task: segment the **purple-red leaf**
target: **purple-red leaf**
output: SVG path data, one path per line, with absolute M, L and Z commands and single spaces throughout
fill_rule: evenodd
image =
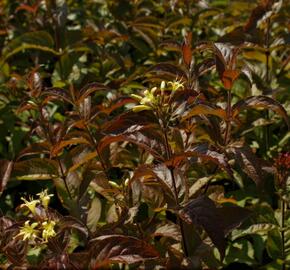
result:
M 42 96 L 47 96 L 51 97 L 52 96 L 56 98 L 56 99 L 60 99 L 72 104 L 73 104 L 73 101 L 72 101 L 70 96 L 69 95 L 66 91 L 66 90 L 59 88 L 53 87 L 55 88 L 47 88 L 43 91 L 41 93 Z
M 189 68 L 192 60 L 192 58 L 191 43 L 192 37 L 192 33 L 188 33 L 182 46 L 182 54 L 184 63 L 185 63 Z
M 167 163 L 171 163 L 174 166 L 178 165 L 178 164 L 186 158 L 195 156 L 200 158 L 205 161 L 211 161 L 215 163 L 222 168 L 231 176 L 232 176 L 232 171 L 228 163 L 227 157 L 223 154 L 219 153 L 216 151 L 209 149 L 207 145 L 205 144 L 201 144 L 193 147 L 189 149 L 182 154 L 178 155 L 176 155 Z
M 96 256 L 94 268 L 100 268 L 111 263 L 120 263 L 131 264 L 144 261 L 149 260 L 155 259 L 159 257 L 159 253 L 155 249 L 155 248 L 146 242 L 133 237 L 122 235 L 103 235 L 91 240 L 92 244 L 92 251 Z
M 234 155 L 234 158 L 237 162 L 243 171 L 245 173 L 255 182 L 257 186 L 261 188 L 263 185 L 264 174 L 263 169 L 263 165 L 262 160 L 257 157 L 256 156 L 251 150 L 250 147 L 249 147 L 243 146 L 245 147 L 233 147 L 228 150 Z
M 169 63 L 159 63 L 150 68 L 149 70 L 150 74 L 152 72 L 159 74 L 159 75 L 164 74 L 171 75 L 171 76 L 173 79 L 177 77 L 180 78 L 187 78 L 186 72 L 177 66 Z
M 13 165 L 13 161 L 4 160 L 0 160 L 0 196 L 3 191 L 10 177 L 12 171 Z
M 225 89 L 230 90 L 232 88 L 233 84 L 238 77 L 239 77 L 240 73 L 238 70 L 234 70 L 226 69 L 223 73 L 223 74 L 221 79 L 223 84 L 225 88 Z
M 84 101 L 85 97 L 86 98 L 92 94 L 93 93 L 97 91 L 108 91 L 110 88 L 100 83 L 92 83 L 88 84 L 80 90 L 80 96 L 77 101 L 79 105 L 80 104 Z
M 131 182 L 144 176 L 144 181 L 157 181 L 162 187 L 166 193 L 166 194 L 170 194 L 171 198 L 175 199 L 175 191 L 179 199 L 183 197 L 188 194 L 188 188 L 185 182 L 184 176 L 180 170 L 176 169 L 169 169 L 165 164 L 159 164 L 155 166 L 146 166 L 144 165 L 135 170 L 134 176 L 131 180 Z M 175 185 L 174 182 L 172 182 L 175 181 Z
M 120 127 L 122 132 L 118 134 L 109 134 L 102 139 L 99 144 L 99 152 L 102 153 L 106 146 L 114 142 L 122 142 L 127 141 L 132 143 L 147 151 L 157 158 L 163 160 L 163 154 L 165 151 L 163 140 L 163 138 L 158 130 L 154 124 L 152 125 L 144 126 L 137 124 L 133 125 L 132 123 L 126 130 L 122 130 L 122 126 Z

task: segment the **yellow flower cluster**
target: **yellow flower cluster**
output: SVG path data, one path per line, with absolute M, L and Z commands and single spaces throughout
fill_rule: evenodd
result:
M 54 196 L 52 195 L 54 194 L 48 194 L 47 189 L 43 191 L 42 192 L 37 194 L 39 198 L 35 200 L 30 197 L 30 199 L 29 201 L 22 197 L 21 200 L 24 201 L 24 204 L 21 204 L 20 207 L 21 208 L 25 207 L 29 209 L 32 214 L 35 215 L 36 213 L 36 207 L 38 204 L 42 204 L 42 205 L 46 210 L 48 207 L 48 205 L 50 201 L 50 197 Z
M 158 87 L 154 87 L 149 90 L 148 89 L 144 91 L 144 95 L 143 97 L 139 95 L 133 94 L 131 96 L 138 101 L 140 105 L 137 105 L 133 107 L 133 111 L 136 112 L 147 110 L 153 110 L 156 106 L 160 106 L 160 96 L 164 95 L 164 91 L 170 91 L 174 92 L 180 89 L 184 89 L 184 85 L 181 81 L 175 80 L 176 81 L 171 81 L 166 83 L 165 81 L 162 81 L 159 87 L 160 91 L 158 91 Z
M 20 228 L 20 232 L 15 236 L 17 237 L 21 237 L 24 241 L 26 240 L 30 240 L 32 241 L 37 239 L 42 240 L 43 243 L 47 242 L 49 238 L 53 237 L 57 234 L 56 233 L 54 229 L 56 222 L 54 221 L 45 221 L 41 223 L 35 222 L 34 222 L 30 224 L 29 220 L 24 223 L 24 226 Z M 40 234 L 41 232 L 41 236 L 40 238 Z
M 24 226 L 20 228 L 20 232 L 14 237 L 16 238 L 20 237 L 24 240 L 28 240 L 32 241 L 37 239 L 43 242 L 43 243 L 47 242 L 49 238 L 56 236 L 55 228 L 56 222 L 52 220 L 46 220 L 42 222 L 34 222 L 30 223 L 28 219 L 24 224 Z M 37 214 L 37 205 L 41 204 L 47 211 L 50 199 L 54 194 L 48 194 L 47 189 L 37 194 L 39 199 L 34 199 L 30 197 L 30 200 L 26 200 L 25 198 L 21 198 L 25 203 L 20 205 L 20 208 L 26 207 L 34 216 Z

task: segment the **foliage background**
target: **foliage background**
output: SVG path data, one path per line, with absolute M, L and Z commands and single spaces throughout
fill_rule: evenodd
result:
M 287 124 L 290 107 L 289 75 L 289 19 L 290 7 L 288 1 L 237 1 L 217 0 L 185 1 L 118 0 L 56 1 L 2 0 L 0 4 L 0 157 L 1 172 L 0 193 L 1 222 L 0 261 L 3 266 L 35 267 L 39 265 L 62 269 L 62 264 L 79 269 L 86 267 L 101 268 L 106 264 L 117 269 L 166 267 L 170 269 L 183 268 L 194 269 L 266 269 L 287 269 L 289 265 L 290 238 L 289 231 L 289 133 Z M 145 96 L 144 90 L 159 86 L 155 98 L 162 95 L 159 85 L 163 80 L 167 82 L 178 80 L 184 84 L 180 96 L 167 93 L 164 97 L 171 109 L 157 120 L 154 114 L 158 109 L 133 113 L 131 109 L 139 103 L 130 94 Z M 26 220 L 41 222 L 45 219 L 58 221 L 56 242 L 65 235 L 66 242 L 53 244 L 16 241 L 14 237 Z M 52 195 L 49 211 L 38 204 L 39 212 L 36 217 L 23 210 L 21 197 L 33 196 L 47 188 Z M 237 206 L 251 211 L 250 218 L 244 211 L 233 221 L 216 214 L 216 209 Z M 177 192 L 172 175 L 180 173 L 182 180 L 176 197 Z M 226 240 L 215 238 L 220 232 L 213 224 L 223 224 L 222 233 Z M 205 223 L 194 220 L 204 212 L 210 213 Z M 182 244 L 180 230 L 184 226 L 189 239 Z M 137 178 L 142 180 L 129 190 L 127 183 Z M 236 119 L 227 119 L 234 107 L 237 112 Z M 119 247 L 119 255 L 108 252 L 115 245 Z M 92 250 L 107 250 L 108 254 L 100 256 Z M 183 158 L 173 166 L 170 162 L 179 155 Z M 144 240 L 151 245 L 145 249 L 138 241 Z M 201 210 L 197 210 L 189 203 L 201 203 Z M 120 256 L 126 247 L 129 257 Z M 230 121 L 230 137 L 225 134 Z M 190 225 L 186 225 L 186 214 L 190 216 Z M 228 77 L 223 73 L 225 69 L 231 71 Z M 164 143 L 163 136 L 167 131 L 168 139 Z M 6 244 L 13 238 L 13 245 Z M 252 96 L 261 98 L 248 100 Z M 238 70 L 240 77 L 234 77 Z M 159 108 L 166 105 L 158 103 Z M 187 244 L 189 251 L 183 249 Z

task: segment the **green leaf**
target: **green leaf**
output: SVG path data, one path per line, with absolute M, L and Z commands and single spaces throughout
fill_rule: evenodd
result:
M 232 238 L 233 240 L 244 237 L 244 236 L 254 234 L 263 235 L 267 235 L 268 232 L 276 228 L 277 228 L 277 226 L 273 224 L 267 223 L 262 223 L 258 224 L 254 224 L 244 230 L 236 230 L 233 234 Z
M 266 248 L 269 255 L 272 259 L 276 259 L 281 258 L 282 260 L 282 239 L 280 231 L 279 232 L 278 228 L 277 228 L 270 230 L 268 233 L 268 235 L 266 243 Z
M 191 187 L 190 186 L 189 193 L 189 197 L 192 197 L 197 194 L 198 191 L 209 182 L 213 179 L 213 176 L 208 176 L 210 177 L 204 177 L 197 179 Z
M 53 39 L 50 34 L 45 31 L 34 31 L 36 32 L 31 32 L 25 33 L 22 35 L 12 40 L 5 48 L 1 59 L 0 60 L 0 65 L 4 62 L 9 58 L 18 53 L 28 49 L 38 50 L 51 53 L 57 55 L 61 54 L 53 49 L 54 43 Z

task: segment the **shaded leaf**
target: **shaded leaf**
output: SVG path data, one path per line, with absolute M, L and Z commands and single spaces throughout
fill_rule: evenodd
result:
M 31 158 L 31 159 L 23 161 L 16 162 L 12 173 L 12 177 L 14 177 L 19 180 L 43 180 L 55 178 L 58 176 L 58 166 L 57 162 L 46 158 L 40 159 L 42 158 Z
M 89 235 L 89 233 L 85 225 L 79 220 L 71 216 L 65 216 L 67 217 L 63 217 L 58 223 L 59 228 L 62 232 L 63 231 L 74 229 L 80 232 L 86 237 L 90 236 Z
M 276 228 L 269 231 L 267 237 L 266 246 L 267 252 L 271 258 L 275 260 L 281 258 L 279 259 L 283 259 L 283 246 L 281 234 L 277 227 Z
M 130 111 L 128 112 L 123 113 L 111 121 L 108 122 L 103 125 L 102 128 L 104 132 L 110 135 L 118 135 L 124 133 L 131 133 L 135 131 L 140 131 L 145 128 L 148 127 L 154 128 L 151 125 L 157 124 L 156 120 L 154 119 L 154 115 L 150 112 L 135 113 L 135 112 Z
M 80 96 L 77 101 L 78 103 L 79 104 L 80 104 L 89 96 L 93 93 L 97 91 L 107 91 L 111 89 L 103 84 L 99 83 L 90 83 L 83 87 L 80 91 Z
M 205 230 L 213 242 L 219 250 L 222 257 L 224 257 L 226 244 L 225 236 L 223 227 L 221 222 L 221 218 L 213 201 L 206 196 L 202 196 L 192 200 L 184 206 L 184 207 L 179 213 L 182 219 L 184 219 L 187 223 L 191 223 L 195 225 L 200 226 Z
M 33 31 L 35 32 L 31 32 L 25 33 L 18 37 L 14 39 L 6 46 L 1 59 L 0 62 L 4 62 L 5 61 L 12 56 L 27 49 L 33 49 L 48 52 L 57 55 L 60 53 L 53 49 L 54 44 L 54 40 L 53 39 L 49 33 L 45 31 Z
M 181 217 L 187 222 L 203 227 L 213 242 L 219 250 L 222 257 L 224 257 L 224 255 L 226 244 L 225 236 L 233 229 L 241 225 L 243 221 L 249 217 L 250 213 L 247 209 L 235 206 L 221 207 L 216 207 L 215 203 L 206 196 L 201 196 L 194 199 L 187 203 L 184 207 L 179 213 Z
M 233 117 L 235 117 L 243 110 L 247 108 L 253 108 L 257 109 L 258 108 L 269 109 L 275 112 L 284 118 L 284 119 L 287 124 L 289 128 L 290 126 L 289 119 L 286 111 L 280 103 L 273 99 L 269 97 L 265 96 L 252 96 L 242 100 L 241 100 L 235 104 L 232 108 L 233 113 Z
M 219 214 L 222 218 L 223 229 L 225 234 L 226 235 L 234 229 L 238 227 L 248 218 L 249 218 L 252 213 L 251 211 L 245 208 L 240 207 L 236 206 L 225 206 L 223 207 L 217 208 L 217 210 Z
M 177 77 L 180 78 L 187 78 L 187 77 L 186 73 L 182 69 L 177 66 L 170 63 L 158 63 L 149 69 L 148 72 L 154 72 L 158 74 L 167 74 L 171 75 L 173 79 Z
M 73 101 L 72 101 L 70 96 L 65 89 L 57 88 L 58 87 L 53 87 L 51 88 L 47 88 L 41 92 L 41 95 L 44 96 L 55 97 L 56 99 L 60 99 L 72 104 L 73 104 Z
M 249 32 L 255 29 L 257 26 L 258 21 L 263 17 L 266 12 L 270 10 L 272 6 L 274 1 L 270 0 L 264 0 L 266 1 L 261 1 L 259 5 L 252 11 L 251 15 L 246 24 L 244 27 L 244 31 Z

